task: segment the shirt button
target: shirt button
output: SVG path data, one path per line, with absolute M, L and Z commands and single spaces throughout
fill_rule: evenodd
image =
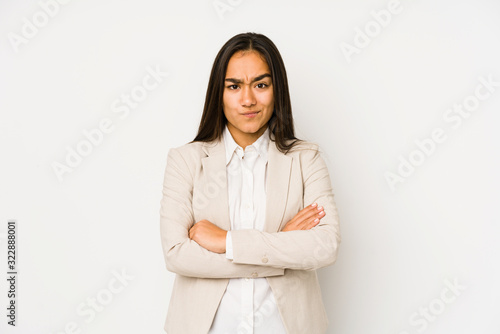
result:
M 252 278 L 257 278 L 258 276 L 259 275 L 255 272 L 253 273 L 252 274 Z
M 262 260 L 263 263 L 267 263 L 268 262 L 268 258 L 267 257 L 263 257 Z

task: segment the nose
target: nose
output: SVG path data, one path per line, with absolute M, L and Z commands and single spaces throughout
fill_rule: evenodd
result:
M 256 104 L 256 101 L 255 96 L 251 88 L 247 86 L 248 87 L 243 88 L 241 94 L 241 105 L 245 107 L 250 107 Z

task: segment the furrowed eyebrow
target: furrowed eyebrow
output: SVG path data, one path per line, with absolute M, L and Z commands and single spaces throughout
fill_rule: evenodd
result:
M 271 77 L 272 76 L 268 73 L 266 73 L 261 75 L 260 75 L 256 77 L 251 80 L 251 83 L 262 80 L 262 79 L 267 77 Z M 230 78 L 226 78 L 225 81 L 231 82 L 235 84 L 240 84 L 244 82 L 240 79 Z

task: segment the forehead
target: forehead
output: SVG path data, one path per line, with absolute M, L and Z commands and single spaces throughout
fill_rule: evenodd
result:
M 260 75 L 266 73 L 270 73 L 267 63 L 261 54 L 255 51 L 237 51 L 229 60 L 226 72 L 226 78 L 239 78 L 250 77 Z

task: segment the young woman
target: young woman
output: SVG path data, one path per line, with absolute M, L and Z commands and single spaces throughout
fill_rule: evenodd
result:
M 331 265 L 336 261 L 340 238 L 339 221 L 328 171 L 317 144 L 297 139 L 294 135 L 293 120 L 286 73 L 283 61 L 274 43 L 264 35 L 253 33 L 235 35 L 221 49 L 215 59 L 209 81 L 204 108 L 197 136 L 193 141 L 177 148 L 171 148 L 168 154 L 160 213 L 161 240 L 167 269 L 176 274 L 165 326 L 167 334 L 233 334 L 237 333 L 308 334 L 325 333 L 328 322 L 315 269 Z

